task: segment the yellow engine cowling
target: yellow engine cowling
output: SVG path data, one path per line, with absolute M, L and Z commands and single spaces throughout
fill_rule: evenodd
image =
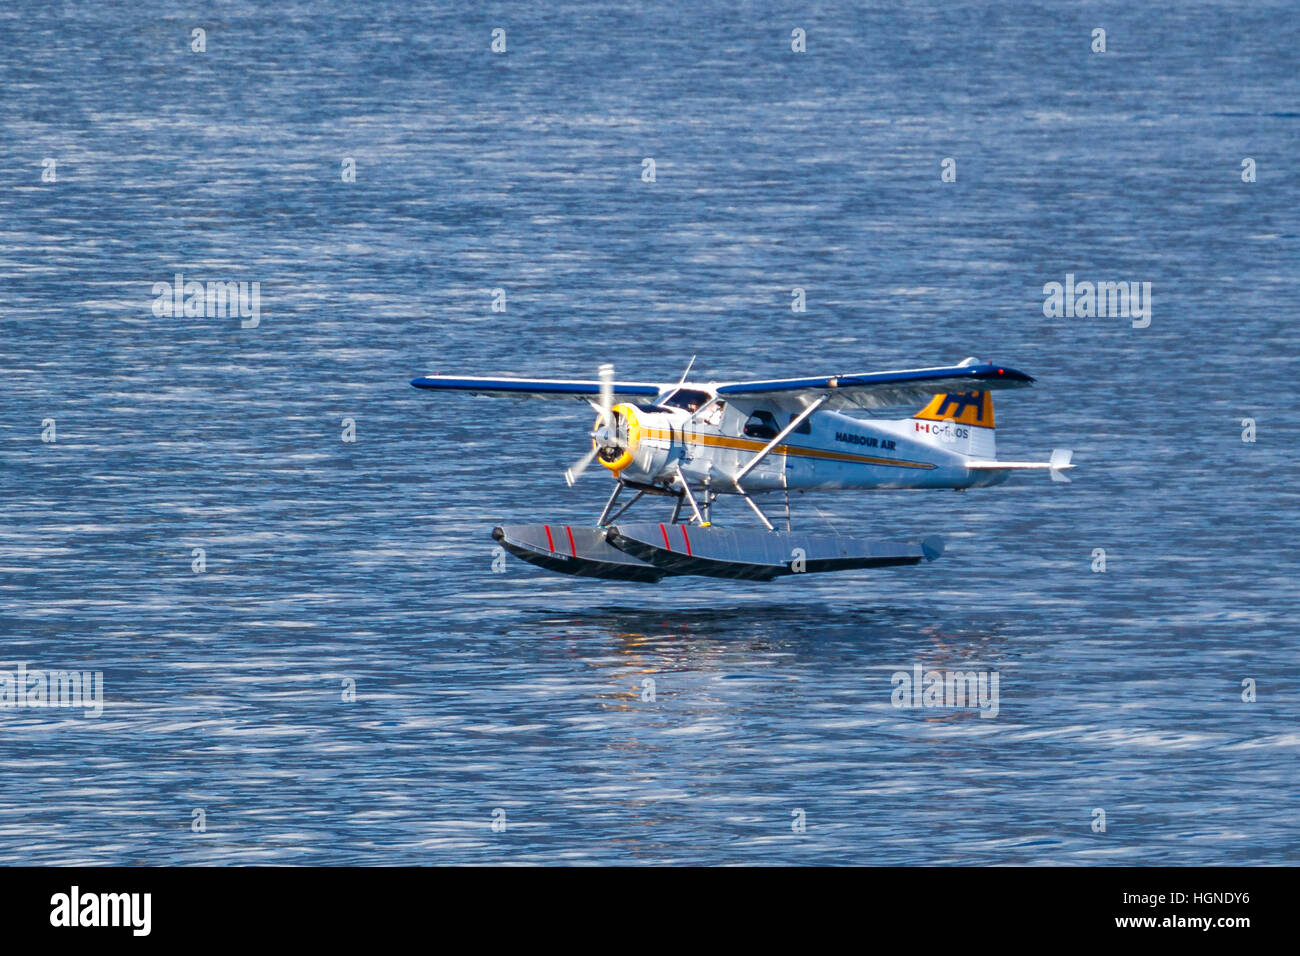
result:
M 620 441 L 618 448 L 602 448 L 597 457 L 600 464 L 617 474 L 633 463 L 642 438 L 642 431 L 636 408 L 627 404 L 617 404 L 612 409 L 615 432 L 619 435 Z M 599 430 L 601 422 L 598 416 L 595 428 Z
M 649 483 L 655 480 L 667 466 L 672 452 L 672 424 L 670 414 L 639 409 L 629 404 L 619 404 L 612 408 L 618 440 L 618 447 L 605 447 L 598 450 L 597 461 L 618 476 Z M 601 426 L 598 418 L 596 428 Z

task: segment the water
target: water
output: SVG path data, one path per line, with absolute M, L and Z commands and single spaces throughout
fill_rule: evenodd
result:
M 0 651 L 7 667 L 102 670 L 104 715 L 34 708 L 1 710 L 0 844 L 8 861 L 42 863 L 1295 863 L 1297 856 L 1295 361 L 1300 21 L 1291 4 L 755 4 L 445 5 L 233 2 L 178 15 L 163 3 L 56 5 L 23 1 L 0 9 L 0 501 Z M 796 521 L 891 537 L 943 533 L 950 551 L 934 565 L 755 584 L 683 578 L 648 587 L 566 579 L 515 562 L 493 574 L 490 528 L 501 520 L 591 521 L 609 488 L 596 469 L 570 490 L 561 473 L 584 449 L 582 407 L 431 397 L 406 383 L 429 371 L 587 377 L 612 358 L 622 378 L 669 380 L 698 352 L 697 371 L 716 379 L 834 373 L 992 357 L 1039 377 L 1038 387 L 996 400 L 1001 456 L 1043 458 L 1056 445 L 1076 450 L 1073 485 L 1033 476 L 972 493 L 852 493 L 796 499 Z M 1154 284 L 1150 328 L 1114 318 L 1044 318 L 1042 285 L 1066 276 Z M 998 671 L 1000 711 L 894 708 L 890 675 L 914 667 Z M 261 282 L 261 320 L 154 317 L 152 284 L 187 278 Z M 489 52 L 493 27 L 507 29 L 507 54 Z M 1107 29 L 1107 53 L 1088 52 L 1095 26 Z M 807 30 L 808 53 L 790 52 L 792 28 Z M 942 158 L 957 160 L 957 182 L 939 182 Z M 193 27 L 206 28 L 206 53 L 189 52 Z M 1241 182 L 1242 158 L 1257 160 L 1258 182 Z M 792 288 L 806 289 L 808 312 L 791 312 Z

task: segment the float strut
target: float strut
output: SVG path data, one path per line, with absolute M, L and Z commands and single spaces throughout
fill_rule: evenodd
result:
M 680 484 L 683 494 L 685 498 L 691 506 L 695 521 L 699 524 L 704 524 L 705 520 L 702 516 L 699 508 L 679 467 L 677 473 L 677 480 Z
M 623 487 L 622 481 L 618 480 L 597 522 L 597 527 L 604 527 L 611 510 L 617 501 L 622 491 Z
M 620 508 L 612 517 L 609 521 L 616 521 L 638 501 L 644 496 L 645 491 L 638 491 L 634 497 L 627 503 Z

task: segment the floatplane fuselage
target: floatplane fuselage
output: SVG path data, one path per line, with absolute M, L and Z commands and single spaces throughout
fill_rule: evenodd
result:
M 957 422 L 945 408 L 931 419 L 868 420 L 829 410 L 816 411 L 790 429 L 790 420 L 798 416 L 752 400 L 725 401 L 717 398 L 706 386 L 683 385 L 657 403 L 614 405 L 615 429 L 624 429 L 627 439 L 597 460 L 623 480 L 644 484 L 671 484 L 679 473 L 693 487 L 711 486 L 718 494 L 735 493 L 733 477 L 745 473 L 743 488 L 746 493 L 790 491 L 909 488 L 968 488 L 1005 482 L 1010 472 L 968 468 L 970 445 L 991 442 L 991 435 Z M 992 457 L 991 445 L 980 457 Z M 955 408 L 959 396 L 953 396 L 949 403 Z M 785 434 L 764 454 L 783 430 Z

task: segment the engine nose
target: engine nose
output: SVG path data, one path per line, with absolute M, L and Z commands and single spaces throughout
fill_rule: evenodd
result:
M 622 403 L 611 410 L 612 426 L 598 418 L 591 434 L 597 449 L 597 459 L 600 464 L 616 474 L 632 464 L 641 439 L 641 428 L 635 407 Z

